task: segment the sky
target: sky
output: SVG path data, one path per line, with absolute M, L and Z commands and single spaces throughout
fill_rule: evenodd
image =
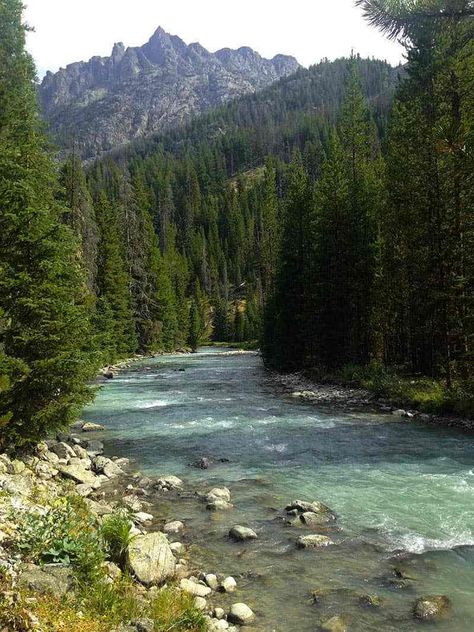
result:
M 302 65 L 308 66 L 326 57 L 330 59 L 349 55 L 352 49 L 364 56 L 380 58 L 396 64 L 403 59 L 403 50 L 399 44 L 387 41 L 383 35 L 365 23 L 360 10 L 354 6 L 354 0 L 229 0 L 26 0 L 26 22 L 36 30 L 28 35 L 28 47 L 36 62 L 40 77 L 48 70 L 55 71 L 75 61 L 86 60 L 95 55 L 108 56 L 115 42 L 121 41 L 127 46 L 144 45 L 158 26 L 175 35 L 179 35 L 187 44 L 197 41 L 212 52 L 224 47 L 250 46 L 266 58 L 281 53 L 295 56 Z

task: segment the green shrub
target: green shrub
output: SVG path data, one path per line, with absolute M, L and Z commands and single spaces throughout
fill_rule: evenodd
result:
M 127 511 L 120 511 L 105 518 L 101 527 L 101 534 L 107 550 L 109 558 L 123 569 L 125 565 L 126 552 L 132 539 L 131 531 L 132 527 Z
M 59 563 L 71 566 L 75 571 L 80 581 L 92 581 L 104 573 L 101 569 L 105 560 L 104 546 L 96 520 L 90 513 L 80 497 L 74 496 L 68 496 L 54 502 L 41 512 L 33 511 L 17 516 L 17 536 L 15 546 L 22 555 L 32 562 L 43 564 L 52 563 Z

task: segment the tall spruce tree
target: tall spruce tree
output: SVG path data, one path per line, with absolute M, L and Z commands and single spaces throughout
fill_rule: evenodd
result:
M 3 421 L 0 438 L 3 446 L 9 442 L 21 445 L 36 441 L 50 432 L 66 427 L 76 416 L 92 393 L 86 384 L 94 372 L 90 348 L 91 330 L 88 315 L 89 295 L 77 244 L 68 227 L 61 222 L 66 209 L 57 202 L 58 178 L 51 158 L 46 150 L 37 110 L 34 66 L 30 57 L 25 51 L 25 27 L 22 22 L 22 6 L 20 0 L 4 0 L 0 5 L 0 307 L 2 314 L 0 329 L 0 345 L 3 367 L 15 364 L 17 369 L 9 377 L 9 384 L 0 391 L 0 417 Z

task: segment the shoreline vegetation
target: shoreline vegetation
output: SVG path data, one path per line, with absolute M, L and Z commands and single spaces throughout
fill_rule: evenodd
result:
M 226 487 L 198 492 L 185 490 L 185 484 L 175 476 L 151 478 L 133 470 L 128 459 L 104 456 L 104 445 L 89 433 L 91 424 L 76 424 L 74 435 L 59 434 L 55 439 L 40 443 L 27 455 L 0 454 L 0 631 L 73 632 L 217 632 L 224 629 L 233 632 L 255 620 L 255 614 L 247 605 L 232 597 L 239 588 L 234 578 L 198 570 L 194 567 L 188 551 L 186 525 L 178 519 L 162 520 L 153 515 L 152 502 L 163 496 L 177 503 L 181 494 L 193 493 L 206 511 L 217 511 L 232 507 L 230 492 Z M 226 600 L 225 609 L 219 604 L 226 595 Z

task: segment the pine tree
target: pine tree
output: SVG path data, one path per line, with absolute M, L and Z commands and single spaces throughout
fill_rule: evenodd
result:
M 66 210 L 57 202 L 58 178 L 51 158 L 46 151 L 37 110 L 34 65 L 25 50 L 25 28 L 22 23 L 22 4 L 17 0 L 4 0 L 0 6 L 0 306 L 3 313 L 0 335 L 3 367 L 15 365 L 16 369 L 9 377 L 10 384 L 0 392 L 0 418 L 7 421 L 0 440 L 5 445 L 9 440 L 19 445 L 37 441 L 48 433 L 66 427 L 74 419 L 91 395 L 87 382 L 94 372 L 94 364 L 90 349 L 91 331 L 88 315 L 89 295 L 77 244 L 68 228 L 61 221 Z

